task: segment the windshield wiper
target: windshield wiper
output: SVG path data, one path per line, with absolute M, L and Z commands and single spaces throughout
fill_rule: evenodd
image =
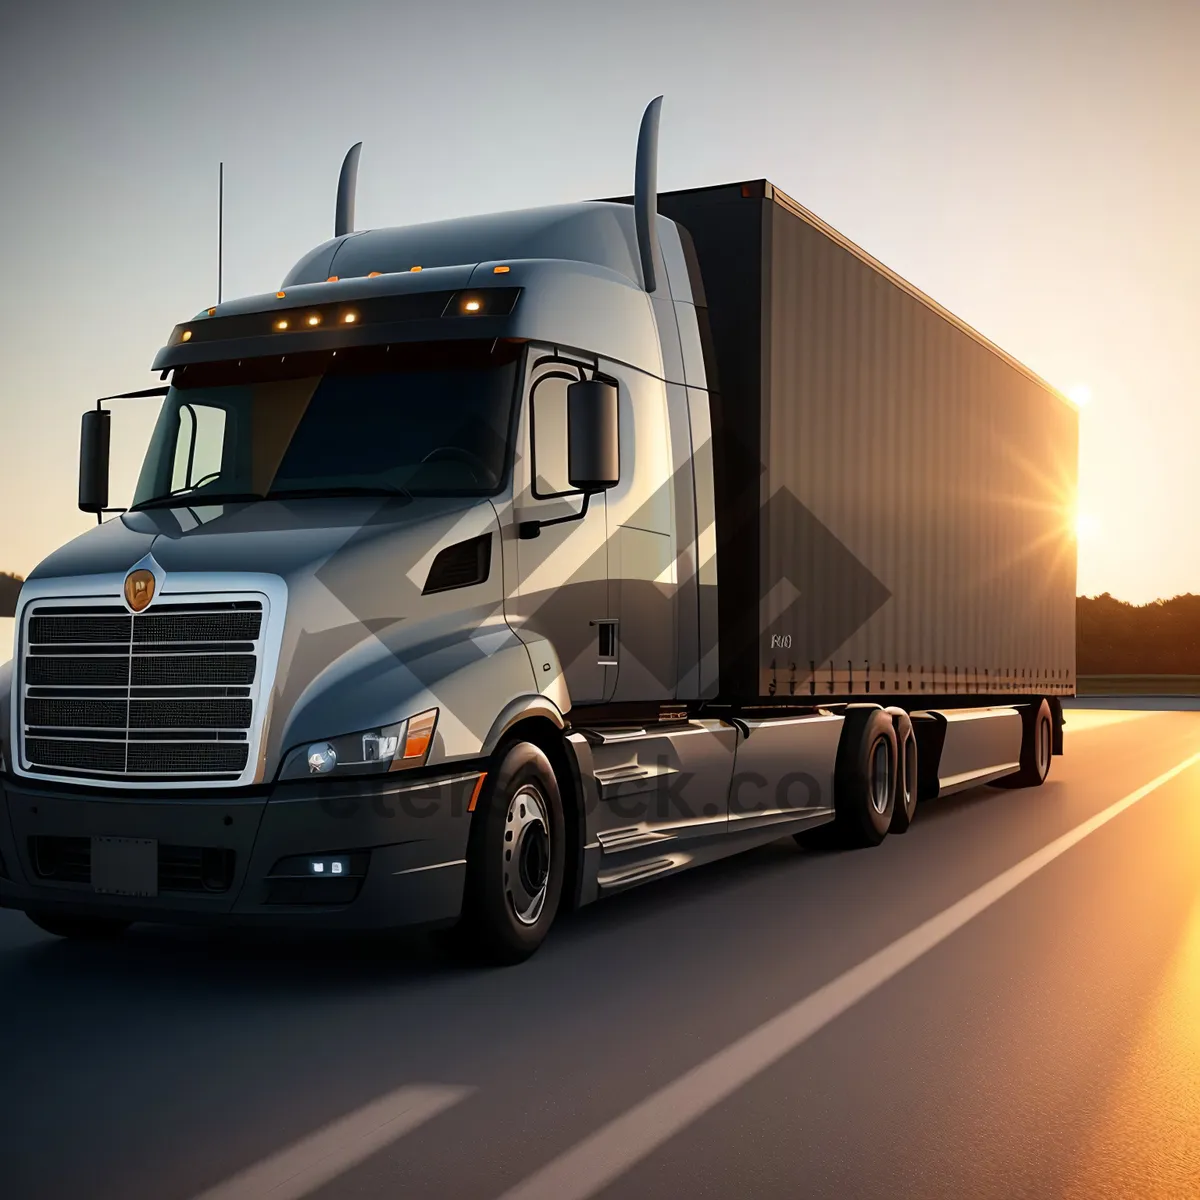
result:
M 405 488 L 393 485 L 335 485 L 337 486 L 273 489 L 264 497 L 269 500 L 304 498 L 363 496 L 375 496 L 401 498 L 410 502 L 413 498 L 412 493 Z
M 139 511 L 150 508 L 161 507 L 199 507 L 214 504 L 261 501 L 265 498 L 259 493 L 206 493 L 200 494 L 181 491 L 169 493 L 143 501 L 131 507 L 130 511 Z

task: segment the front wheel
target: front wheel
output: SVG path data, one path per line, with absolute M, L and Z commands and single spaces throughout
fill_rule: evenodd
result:
M 118 937 L 128 929 L 132 922 L 116 919 L 77 916 L 38 910 L 26 910 L 26 917 L 40 929 L 55 936 L 75 940 L 88 940 L 93 941 L 110 940 Z
M 565 828 L 560 789 L 546 753 L 530 742 L 517 742 L 499 752 L 497 764 L 490 770 L 470 834 L 462 929 L 472 950 L 487 961 L 512 964 L 528 958 L 542 943 L 557 913 L 563 882 L 566 857 Z

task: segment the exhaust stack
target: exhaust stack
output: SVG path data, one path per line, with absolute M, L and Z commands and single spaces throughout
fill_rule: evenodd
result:
M 659 118 L 663 96 L 660 95 L 649 103 L 644 113 L 639 132 L 636 161 L 634 197 L 635 225 L 640 256 L 644 288 L 649 294 L 656 290 L 655 264 L 658 250 L 657 230 L 655 220 L 657 212 L 657 157 Z
M 362 145 L 361 141 L 352 146 L 345 155 L 340 174 L 337 193 L 334 236 L 338 237 L 354 232 L 355 206 L 358 163 Z

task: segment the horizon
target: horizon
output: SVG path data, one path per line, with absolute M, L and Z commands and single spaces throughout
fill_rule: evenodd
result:
M 1169 596 L 1159 596 L 1143 601 L 1133 601 L 1107 591 L 1093 594 L 1076 593 L 1076 600 L 1095 600 L 1108 599 L 1137 608 L 1144 608 L 1154 605 L 1165 605 L 1177 600 L 1196 599 L 1200 600 L 1200 589 L 1196 592 L 1182 592 Z M 14 578 L 21 584 L 26 578 L 12 571 L 0 569 L 0 578 Z M 13 619 L 0 610 L 0 621 Z
M 1190 282 L 1200 273 L 1200 246 L 1190 231 L 1200 180 L 1192 145 L 1200 122 L 1200 90 L 1185 49 L 1200 39 L 1200 11 L 1160 0 L 1129 15 L 1119 6 L 1067 2 L 971 12 L 940 0 L 905 7 L 859 2 L 836 10 L 698 7 L 684 26 L 665 13 L 616 3 L 593 23 L 592 56 L 610 65 L 602 95 L 578 87 L 575 57 L 559 55 L 540 18 L 571 7 L 528 2 L 499 12 L 468 3 L 434 13 L 358 2 L 332 15 L 314 4 L 208 5 L 203 13 L 162 10 L 144 2 L 97 9 L 69 0 L 8 17 L 0 58 L 0 136 L 25 168 L 0 180 L 9 225 L 2 238 L 10 278 L 29 281 L 0 300 L 6 359 L 0 499 L 25 516 L 0 538 L 0 568 L 27 576 L 42 557 L 89 526 L 74 504 L 78 416 L 97 397 L 153 384 L 148 364 L 174 324 L 216 300 L 217 162 L 225 161 L 225 297 L 273 291 L 293 261 L 330 236 L 337 169 L 349 144 L 363 140 L 358 225 L 367 228 L 629 192 L 638 115 L 648 98 L 662 91 L 661 190 L 763 176 L 1081 405 L 1078 594 L 1127 596 L 1131 604 L 1200 591 L 1200 557 L 1180 552 L 1200 541 L 1200 498 L 1192 448 L 1200 442 L 1200 303 Z M 403 72 L 358 71 L 353 96 L 306 106 L 262 62 L 306 62 L 336 43 L 350 18 L 371 23 L 374 42 L 411 46 Z M 153 411 L 128 405 L 114 417 L 114 503 L 130 489 Z M 451 80 L 436 52 L 467 18 L 477 29 Z M 413 95 L 440 99 L 408 120 Z

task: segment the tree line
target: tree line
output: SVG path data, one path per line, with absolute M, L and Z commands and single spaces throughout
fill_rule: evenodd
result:
M 1078 597 L 1077 602 L 1077 674 L 1081 676 L 1119 674 L 1169 674 L 1200 675 L 1200 595 L 1186 594 L 1141 605 L 1126 603 L 1106 593 L 1096 597 Z
M 11 617 L 15 615 L 15 608 L 20 588 L 23 581 L 20 577 L 10 574 L 0 572 L 0 617 Z

